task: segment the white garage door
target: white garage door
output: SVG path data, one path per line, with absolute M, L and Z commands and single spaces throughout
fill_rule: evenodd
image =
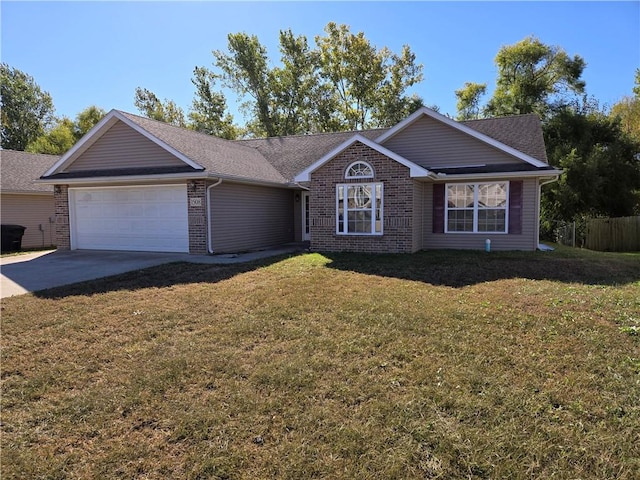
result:
M 72 248 L 78 249 L 130 250 L 137 251 L 188 252 L 188 222 L 186 185 L 150 186 L 89 188 L 73 188 L 69 190 L 71 233 Z

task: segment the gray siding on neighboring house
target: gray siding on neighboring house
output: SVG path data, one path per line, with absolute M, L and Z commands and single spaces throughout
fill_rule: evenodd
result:
M 524 161 L 515 158 L 481 141 L 430 117 L 424 116 L 414 123 L 384 142 L 383 146 L 397 153 L 405 158 L 426 168 L 441 167 L 469 166 L 485 164 L 492 164 L 513 163 L 520 164 Z
M 185 163 L 153 142 L 119 120 L 101 137 L 91 145 L 70 165 L 63 170 L 69 172 L 89 170 L 105 170 L 123 168 L 131 168 L 184 166 Z
M 457 233 L 433 233 L 433 183 L 425 184 L 424 199 L 423 249 L 474 249 L 481 250 L 485 248 L 485 239 L 491 239 L 491 250 L 536 250 L 538 243 L 538 226 L 539 219 L 538 202 L 539 188 L 537 179 L 524 179 L 522 197 L 522 234 Z
M 210 189 L 211 201 L 211 230 L 212 248 L 215 253 L 238 252 L 283 244 L 294 241 L 294 190 L 239 184 L 223 183 Z
M 1 213 L 0 213 L 2 224 L 16 224 L 26 227 L 22 240 L 22 248 L 36 248 L 52 246 L 56 244 L 55 235 L 53 229 L 54 224 L 50 220 L 55 217 L 54 197 L 53 192 L 49 194 L 2 194 L 0 201 L 1 205 Z M 42 230 L 39 229 L 41 224 Z

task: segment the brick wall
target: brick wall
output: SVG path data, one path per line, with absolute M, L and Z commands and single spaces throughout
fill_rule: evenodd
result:
M 202 180 L 187 181 L 188 220 L 189 238 L 189 253 L 194 254 L 207 254 L 207 227 L 206 204 L 206 181 Z
M 55 239 L 58 250 L 70 250 L 70 233 L 69 210 L 68 185 L 54 185 L 55 222 Z
M 355 143 L 311 174 L 310 223 L 311 249 L 317 251 L 374 252 L 404 253 L 415 251 L 419 248 L 413 244 L 413 208 L 414 182 L 410 177 L 408 168 L 359 142 Z M 336 185 L 343 183 L 383 182 L 383 235 L 336 235 Z M 345 179 L 346 168 L 352 163 L 358 160 L 368 162 L 376 172 L 374 179 Z

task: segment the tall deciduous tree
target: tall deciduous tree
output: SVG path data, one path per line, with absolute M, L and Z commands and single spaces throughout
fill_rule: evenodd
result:
M 346 129 L 354 130 L 375 126 L 387 126 L 394 123 L 421 104 L 417 97 L 408 97 L 404 94 L 408 88 L 422 80 L 422 65 L 415 65 L 415 56 L 408 46 L 404 46 L 400 55 L 393 54 L 388 48 L 376 49 L 361 32 L 353 35 L 347 25 L 340 25 L 330 22 L 325 28 L 326 37 L 316 36 L 320 71 L 320 75 L 329 82 L 338 98 L 339 113 Z
M 182 127 L 186 127 L 184 112 L 174 101 L 165 99 L 163 103 L 154 93 L 145 88 L 137 87 L 135 93 L 134 104 L 142 114 L 149 118 L 165 122 L 174 125 Z
M 77 141 L 83 136 L 101 120 L 105 116 L 107 112 L 103 109 L 94 105 L 93 105 L 86 108 L 76 116 L 75 127 L 74 133 Z
M 583 94 L 586 83 L 580 78 L 586 65 L 585 61 L 578 55 L 571 57 L 560 47 L 547 45 L 534 37 L 529 37 L 515 44 L 502 47 L 495 58 L 498 74 L 495 91 L 485 110 L 489 116 L 535 113 L 544 116 L 553 98 L 568 93 Z
M 85 134 L 96 124 L 103 118 L 106 113 L 103 109 L 95 106 L 90 106 L 80 112 L 76 117 L 75 122 L 66 117 L 56 119 L 55 124 L 51 127 L 42 135 L 28 144 L 25 150 L 34 153 L 42 153 L 60 155 L 66 152 Z
M 234 139 L 238 137 L 239 130 L 233 123 L 233 118 L 231 114 L 227 112 L 227 108 L 226 99 L 223 94 L 214 90 L 215 86 L 215 75 L 204 67 L 195 67 L 192 82 L 196 88 L 195 96 L 192 102 L 191 110 L 188 115 L 190 121 L 189 128 L 204 133 L 227 139 Z
M 76 141 L 76 136 L 75 134 L 76 126 L 72 120 L 66 117 L 57 120 L 55 125 L 42 135 L 28 144 L 25 150 L 29 152 L 58 155 L 62 155 L 72 147 Z
M 316 48 L 311 49 L 305 36 L 296 36 L 289 30 L 280 32 L 280 66 L 271 67 L 266 49 L 255 35 L 251 36 L 244 33 L 229 34 L 228 52 L 217 50 L 213 52 L 215 65 L 225 85 L 245 99 L 244 108 L 249 112 L 248 131 L 257 136 L 269 136 L 387 126 L 397 123 L 423 104 L 418 96 L 407 94 L 407 90 L 422 79 L 422 66 L 417 64 L 415 57 L 408 46 L 404 46 L 400 54 L 393 53 L 386 48 L 378 49 L 371 45 L 362 32 L 355 34 L 351 33 L 348 26 L 330 23 L 325 27 L 326 37 L 316 36 Z
M 248 95 L 253 99 L 245 103 L 245 108 L 249 110 L 255 119 L 253 130 L 258 125 L 267 136 L 274 136 L 279 134 L 272 110 L 273 97 L 271 87 L 271 79 L 266 48 L 259 41 L 257 36 L 244 33 L 228 34 L 228 44 L 229 54 L 219 50 L 212 51 L 215 61 L 215 65 L 222 71 L 221 76 L 226 86 L 232 89 L 242 96 Z
M 612 117 L 620 119 L 621 127 L 625 133 L 629 135 L 640 143 L 640 69 L 636 69 L 635 76 L 635 81 L 633 89 L 634 96 L 626 96 L 613 106 L 610 113 Z
M 481 107 L 480 102 L 482 97 L 486 92 L 487 83 L 481 84 L 470 82 L 465 82 L 464 86 L 461 89 L 454 91 L 457 98 L 457 109 L 458 113 L 457 118 L 459 120 L 469 120 L 481 118 Z
M 31 76 L 3 62 L 0 66 L 1 130 L 1 147 L 7 149 L 24 150 L 30 142 L 41 136 L 54 119 L 54 108 L 52 99 L 49 93 L 42 90 Z

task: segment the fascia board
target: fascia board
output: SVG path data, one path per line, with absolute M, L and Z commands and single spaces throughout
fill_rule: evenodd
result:
M 294 182 L 301 182 L 310 181 L 310 174 L 316 170 L 343 151 L 356 142 L 360 142 L 384 155 L 409 168 L 411 177 L 425 177 L 430 175 L 429 171 L 412 162 L 371 140 L 359 134 L 355 135 L 338 146 L 326 154 L 304 170 L 294 178 Z
M 544 178 L 557 176 L 562 174 L 563 170 L 546 170 L 542 171 L 512 172 L 476 173 L 478 174 L 436 174 L 437 180 L 468 180 L 494 178 Z
M 383 143 L 403 130 L 413 123 L 424 114 L 481 141 L 508 154 L 537 167 L 543 167 L 549 165 L 524 153 L 492 138 L 469 127 L 447 117 L 426 107 L 422 107 L 411 115 L 374 140 L 378 143 Z

